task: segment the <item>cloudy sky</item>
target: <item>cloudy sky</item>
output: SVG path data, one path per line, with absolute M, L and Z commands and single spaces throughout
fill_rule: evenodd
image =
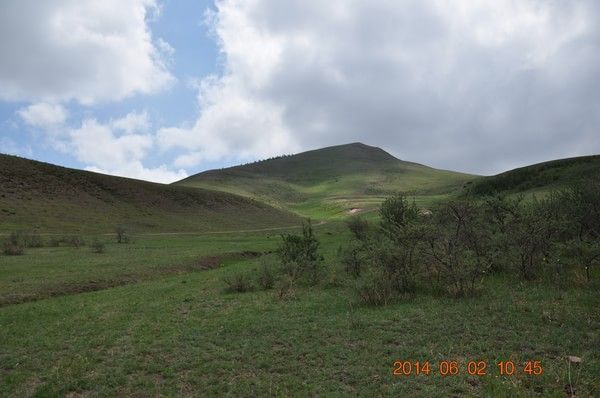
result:
M 600 2 L 593 0 L 328 0 L 183 0 L 171 1 L 149 0 L 3 0 L 0 4 L 0 151 L 67 166 L 168 183 L 205 169 L 225 166 L 280 154 L 357 141 L 381 147 L 400 158 L 447 169 L 486 174 L 549 159 L 600 153 Z

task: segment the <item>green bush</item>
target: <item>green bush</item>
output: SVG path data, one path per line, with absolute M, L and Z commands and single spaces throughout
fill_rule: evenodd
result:
M 419 215 L 419 211 L 415 203 L 409 203 L 403 195 L 398 194 L 385 200 L 381 206 L 379 212 L 381 219 L 381 228 L 389 234 L 395 234 L 397 230 L 418 219 Z
M 263 260 L 261 261 L 261 265 L 257 279 L 258 285 L 262 290 L 268 290 L 273 289 L 276 281 L 275 275 L 272 268 L 270 264 Z
M 367 239 L 369 232 L 369 226 L 368 221 L 359 216 L 354 216 L 347 221 L 347 225 L 354 237 L 360 241 L 363 241 Z
M 302 235 L 290 234 L 281 235 L 282 241 L 277 251 L 284 270 L 291 278 L 296 279 L 302 276 L 307 276 L 312 284 L 317 283 L 320 262 L 324 259 L 318 254 L 319 242 L 314 235 L 310 220 L 303 224 Z
M 392 283 L 388 277 L 388 275 L 380 270 L 374 270 L 357 281 L 355 288 L 356 294 L 360 302 L 367 305 L 373 305 L 375 306 L 386 305 L 392 302 L 399 295 L 394 290 Z
M 237 273 L 237 274 L 226 276 L 223 280 L 226 286 L 225 291 L 231 293 L 242 293 L 247 292 L 253 290 L 253 285 L 249 274 L 245 273 Z
M 429 270 L 431 278 L 435 277 L 437 283 L 441 283 L 444 290 L 453 296 L 458 297 L 472 296 L 476 293 L 485 274 L 490 271 L 492 263 L 490 259 L 491 240 L 489 232 L 485 227 L 485 222 L 482 216 L 483 210 L 480 203 L 468 199 L 459 201 L 450 201 L 440 207 L 435 214 L 432 227 L 426 237 L 427 243 L 426 250 L 431 266 Z

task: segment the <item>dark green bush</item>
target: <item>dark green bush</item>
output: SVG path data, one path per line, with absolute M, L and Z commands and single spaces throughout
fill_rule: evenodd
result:
M 369 226 L 368 221 L 364 219 L 360 216 L 354 216 L 347 221 L 347 225 L 349 229 L 355 238 L 361 241 L 363 241 L 367 239 L 369 231 Z

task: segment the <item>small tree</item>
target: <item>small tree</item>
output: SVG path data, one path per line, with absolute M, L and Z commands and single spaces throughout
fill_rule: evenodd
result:
M 428 242 L 427 251 L 433 265 L 433 271 L 438 274 L 448 292 L 456 296 L 470 296 L 474 294 L 478 283 L 491 266 L 489 255 L 490 243 L 490 236 L 482 224 L 481 209 L 478 204 L 470 200 L 449 202 L 440 208 L 435 218 L 435 225 L 426 238 Z

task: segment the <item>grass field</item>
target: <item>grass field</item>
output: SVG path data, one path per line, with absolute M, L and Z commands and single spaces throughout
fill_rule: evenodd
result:
M 223 277 L 244 270 L 253 271 L 274 255 L 244 256 L 243 251 L 270 252 L 279 243 L 275 231 L 225 235 L 179 235 L 137 236 L 133 244 L 108 244 L 104 254 L 91 253 L 87 247 L 29 249 L 24 256 L 0 257 L 0 296 L 5 300 L 17 294 L 29 294 L 33 302 L 0 306 L 0 396 L 346 396 L 351 395 L 372 396 L 565 396 L 569 384 L 577 391 L 577 397 L 598 395 L 600 306 L 597 286 L 576 287 L 559 291 L 547 282 L 524 284 L 501 275 L 487 280 L 481 297 L 458 300 L 427 294 L 408 296 L 393 305 L 377 308 L 357 304 L 353 290 L 353 281 L 342 276 L 334 287 L 327 277 L 319 287 L 296 286 L 292 299 L 280 300 L 274 290 L 243 293 L 223 293 Z M 457 360 L 462 373 L 456 376 L 392 376 L 394 360 L 429 361 L 435 371 L 441 360 Z M 315 227 L 329 271 L 337 269 L 335 250 L 350 237 L 344 225 L 337 221 Z M 499 376 L 496 362 L 511 359 L 521 368 L 526 360 L 540 360 L 544 369 L 543 376 Z M 91 281 L 124 279 L 125 285 L 79 294 L 68 287 L 87 285 Z M 487 376 L 467 376 L 465 363 L 471 359 L 489 361 Z M 218 260 L 219 267 L 192 267 L 203 258 L 229 253 Z M 566 355 L 577 355 L 584 360 L 569 371 Z M 56 289 L 56 297 L 43 299 L 49 285 Z
M 0 156 L 0 239 L 17 230 L 41 232 L 45 247 L 27 248 L 21 256 L 0 255 L 0 396 L 18 397 L 157 396 L 405 396 L 439 397 L 456 396 L 597 396 L 600 391 L 600 300 L 597 268 L 593 268 L 591 282 L 582 281 L 560 286 L 547 275 L 535 281 L 522 282 L 516 274 L 495 273 L 486 277 L 475 298 L 452 299 L 427 286 L 388 305 L 375 307 L 358 302 L 355 280 L 342 269 L 337 249 L 348 245 L 351 237 L 345 222 L 353 208 L 372 223 L 378 222 L 378 205 L 393 192 L 403 192 L 422 209 L 470 191 L 476 193 L 543 194 L 598 169 L 596 157 L 546 163 L 492 177 L 478 178 L 401 161 L 377 148 L 354 144 L 246 165 L 181 182 L 189 187 L 167 186 L 73 170 L 7 156 Z M 282 294 L 283 277 L 271 291 L 258 289 L 256 279 L 264 265 L 280 266 L 274 252 L 282 240 L 279 234 L 300 229 L 300 216 L 311 216 L 324 260 L 320 280 L 313 286 L 298 282 Z M 394 361 L 430 362 L 430 375 L 393 376 Z M 225 293 L 226 281 L 240 274 L 252 280 L 256 288 L 244 293 Z M 89 245 L 49 247 L 49 240 L 63 236 L 81 236 Z M 445 377 L 439 374 L 442 361 L 457 361 L 459 374 Z M 486 361 L 486 375 L 468 375 L 468 361 Z M 536 376 L 524 373 L 526 361 L 540 361 L 544 374 Z M 124 224 L 131 243 L 116 244 L 114 227 Z M 512 376 L 499 374 L 499 361 L 513 361 L 517 369 Z M 104 253 L 94 253 L 89 244 L 95 240 L 105 243 Z M 567 356 L 581 357 L 582 363 L 568 363 Z

